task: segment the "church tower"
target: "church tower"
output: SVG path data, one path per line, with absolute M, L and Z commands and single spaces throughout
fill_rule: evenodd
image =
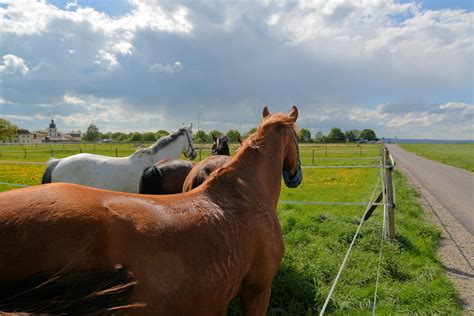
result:
M 59 136 L 57 132 L 56 125 L 54 122 L 54 119 L 52 119 L 50 124 L 49 125 L 48 132 L 48 136 L 53 137 L 55 137 Z

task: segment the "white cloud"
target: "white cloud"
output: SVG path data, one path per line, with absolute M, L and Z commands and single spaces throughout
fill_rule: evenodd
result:
M 2 97 L 0 97 L 0 104 L 11 104 L 12 102 Z
M 180 61 L 176 61 L 174 64 L 170 65 L 165 65 L 158 63 L 153 64 L 150 68 L 149 70 L 152 72 L 158 72 L 170 74 L 178 72 L 180 72 L 183 70 L 183 66 L 181 62 Z
M 120 17 L 115 18 L 101 12 L 97 12 L 92 8 L 79 6 L 76 1 L 68 1 L 66 8 L 78 7 L 73 11 L 63 10 L 44 1 L 22 0 L 4 0 L 0 2 L 9 5 L 5 8 L 0 8 L 0 28 L 4 34 L 14 34 L 19 36 L 44 34 L 53 31 L 50 26 L 54 22 L 69 23 L 83 27 L 88 27 L 93 32 L 104 37 L 103 45 L 98 48 L 98 59 L 96 64 L 100 64 L 109 70 L 118 65 L 117 56 L 131 55 L 134 49 L 132 44 L 137 32 L 144 30 L 148 30 L 160 32 L 188 34 L 192 32 L 194 26 L 187 20 L 188 10 L 183 6 L 169 12 L 156 4 L 140 0 L 130 0 L 130 4 L 134 7 L 131 12 Z M 66 40 L 70 34 L 65 28 L 63 36 Z M 55 28 L 54 32 L 62 32 Z
M 0 65 L 0 73 L 5 74 L 15 74 L 16 72 L 20 72 L 23 76 L 27 76 L 30 72 L 28 67 L 25 63 L 25 60 L 17 56 L 10 54 L 3 56 L 3 64 Z
M 54 116 L 55 118 L 68 125 L 77 128 L 83 128 L 94 122 L 103 130 L 121 130 L 128 131 L 133 130 L 140 125 L 140 129 L 152 126 L 154 128 L 158 129 L 159 126 L 165 119 L 164 111 L 162 107 L 157 107 L 155 112 L 151 113 L 143 111 L 135 110 L 128 105 L 120 98 L 99 98 L 92 95 L 79 95 L 71 93 L 66 93 L 58 104 L 75 105 L 81 107 L 71 113 L 66 115 L 63 114 Z
M 74 8 L 78 6 L 77 0 L 68 0 L 66 6 L 65 4 L 65 9 L 69 9 Z

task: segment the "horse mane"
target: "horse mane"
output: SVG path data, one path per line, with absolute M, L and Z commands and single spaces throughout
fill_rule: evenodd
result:
M 181 127 L 176 131 L 166 136 L 162 137 L 154 143 L 148 147 L 146 148 L 136 150 L 132 155 L 132 156 L 140 154 L 148 154 L 153 155 L 157 153 L 158 151 L 167 146 L 172 142 L 176 140 L 179 136 L 184 134 L 185 132 L 186 134 L 186 127 Z

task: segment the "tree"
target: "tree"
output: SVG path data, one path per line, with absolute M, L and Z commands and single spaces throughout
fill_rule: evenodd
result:
M 146 141 L 152 141 L 152 142 L 156 141 L 156 137 L 154 133 L 152 132 L 146 132 L 141 136 L 143 136 L 143 140 Z
M 366 139 L 370 141 L 374 140 L 378 140 L 377 139 L 375 132 L 371 129 L 365 129 L 360 132 L 360 139 Z
M 85 135 L 84 133 L 83 139 L 87 141 L 95 141 L 99 139 L 100 138 L 100 134 L 99 130 L 95 124 L 90 124 L 87 129 Z
M 325 137 L 323 133 L 320 131 L 319 131 L 315 134 L 314 141 L 317 143 L 321 143 L 323 142 Z
M 360 131 L 354 129 L 345 132 L 346 140 L 349 142 L 354 142 L 358 140 L 360 135 Z
M 143 137 L 141 133 L 137 132 L 132 132 L 134 133 L 131 133 L 129 137 L 129 141 L 143 141 Z
M 332 128 L 329 134 L 328 133 L 328 138 L 329 142 L 336 143 L 346 142 L 345 141 L 346 139 L 344 133 L 338 128 Z
M 213 137 L 217 137 L 216 138 L 220 136 L 225 135 L 223 133 L 217 130 L 212 130 L 211 132 L 210 130 L 209 137 L 208 136 L 209 140 L 209 141 L 213 141 Z
M 302 128 L 299 133 L 299 136 L 301 140 L 301 142 L 306 143 L 311 142 L 311 133 L 308 129 L 304 128 Z
M 111 134 L 111 138 L 115 141 L 123 141 L 128 139 L 128 135 L 124 133 L 120 132 L 116 132 Z
M 158 130 L 155 134 L 157 140 L 170 134 L 169 133 L 169 132 L 165 130 Z
M 100 138 L 102 139 L 106 139 L 108 140 L 112 138 L 112 133 L 110 132 L 106 132 L 108 133 L 101 133 Z
M 195 135 L 195 142 L 198 143 L 205 143 L 209 142 L 209 137 L 206 133 L 206 132 L 202 130 L 198 130 L 196 134 Z
M 247 137 L 252 134 L 256 132 L 257 130 L 257 128 L 251 128 L 251 129 L 243 135 L 246 137 Z
M 236 130 L 229 130 L 226 135 L 228 138 L 230 142 L 236 142 L 238 141 L 238 137 L 240 137 L 240 132 Z
M 7 120 L 2 118 L 0 118 L 0 140 L 5 141 L 10 141 L 17 133 L 18 128 Z

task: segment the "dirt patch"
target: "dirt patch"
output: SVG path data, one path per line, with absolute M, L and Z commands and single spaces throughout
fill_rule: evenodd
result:
M 470 315 L 474 314 L 474 236 L 464 228 L 448 210 L 442 206 L 430 192 L 424 188 L 402 164 L 398 163 L 397 168 L 404 173 L 421 194 L 420 202 L 426 212 L 428 220 L 436 224 L 442 231 L 443 239 L 438 250 L 438 254 L 448 276 L 452 281 L 459 292 L 463 307 L 463 314 Z

